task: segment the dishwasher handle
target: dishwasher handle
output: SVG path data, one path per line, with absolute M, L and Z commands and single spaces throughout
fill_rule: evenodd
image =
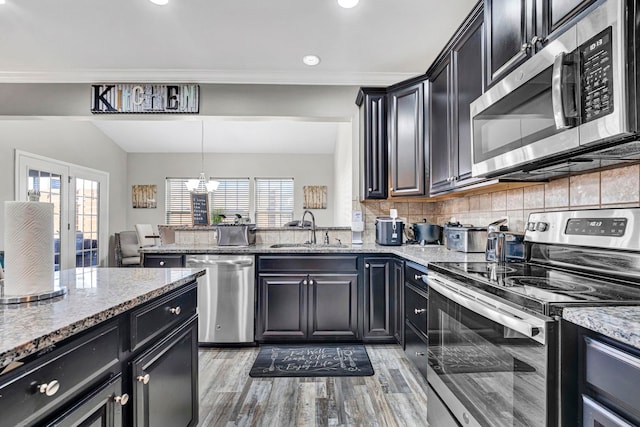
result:
M 224 260 L 208 259 L 188 258 L 186 262 L 186 266 L 193 265 L 201 266 L 216 265 L 225 265 L 242 267 L 245 266 L 253 266 L 253 260 Z

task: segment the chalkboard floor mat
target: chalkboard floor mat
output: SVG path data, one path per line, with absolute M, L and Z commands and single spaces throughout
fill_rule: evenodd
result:
M 344 376 L 372 376 L 374 372 L 365 347 L 357 344 L 333 344 L 311 345 L 262 345 L 250 372 L 250 377 L 321 377 Z

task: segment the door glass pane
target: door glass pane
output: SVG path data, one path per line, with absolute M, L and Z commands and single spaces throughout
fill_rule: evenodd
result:
M 61 175 L 44 171 L 29 169 L 28 176 L 28 190 L 36 190 L 40 191 L 40 202 L 52 203 L 54 212 L 54 246 L 53 250 L 54 262 L 54 267 L 56 271 L 60 269 L 60 261 L 61 247 L 60 242 L 61 220 Z
M 474 162 L 482 161 L 527 145 L 563 131 L 556 128 L 553 113 L 551 82 L 552 68 L 550 67 L 473 118 Z
M 81 267 L 94 266 L 98 264 L 98 260 L 99 232 L 98 228 L 99 212 L 99 183 L 93 180 L 76 178 L 76 235 L 75 239 L 76 243 L 76 267 Z

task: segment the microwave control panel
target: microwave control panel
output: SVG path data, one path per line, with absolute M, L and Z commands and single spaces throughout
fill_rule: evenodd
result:
M 579 47 L 581 58 L 582 93 L 581 98 L 582 112 L 581 116 L 584 123 L 597 119 L 613 112 L 613 81 L 612 58 L 612 28 L 609 27 L 586 42 Z

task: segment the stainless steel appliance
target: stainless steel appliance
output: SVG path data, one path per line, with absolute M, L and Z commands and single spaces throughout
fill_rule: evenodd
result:
M 413 240 L 419 244 L 423 245 L 431 243 L 437 243 L 439 244 L 442 239 L 442 227 L 436 224 L 429 223 L 425 218 L 421 223 L 414 223 L 409 227 L 413 232 Z
M 400 219 L 388 217 L 378 217 L 375 222 L 376 230 L 376 243 L 380 245 L 393 246 L 398 246 L 403 244 L 404 222 Z
M 428 364 L 429 402 L 440 401 L 462 426 L 557 426 L 574 425 L 578 417 L 576 382 L 568 379 L 566 372 L 575 367 L 575 356 L 567 366 L 560 363 L 559 316 L 565 306 L 582 306 L 640 304 L 640 208 L 533 213 L 529 217 L 524 238 L 529 250 L 526 262 L 514 263 L 481 262 L 429 264 L 428 343 Z M 435 411 L 428 413 L 429 424 L 441 425 Z
M 474 227 L 469 225 L 455 224 L 445 224 L 443 233 L 444 239 L 444 243 L 447 249 L 463 252 L 485 252 L 487 240 L 487 227 Z
M 636 48 L 634 40 L 638 26 L 635 17 L 637 12 L 633 3 L 622 0 L 608 0 L 595 3 L 587 14 L 531 58 L 486 92 L 471 104 L 473 176 L 492 177 L 500 176 L 526 180 L 544 178 L 608 165 L 640 158 L 640 143 L 636 142 L 638 130 Z
M 192 268 L 206 268 L 207 274 L 198 279 L 199 344 L 229 344 L 254 343 L 255 284 L 255 257 L 251 255 L 219 255 L 199 254 L 197 255 L 188 255 L 186 259 L 186 266 Z
M 217 225 L 217 241 L 219 246 L 247 246 L 255 244 L 256 234 L 256 224 L 229 224 L 221 223 Z

